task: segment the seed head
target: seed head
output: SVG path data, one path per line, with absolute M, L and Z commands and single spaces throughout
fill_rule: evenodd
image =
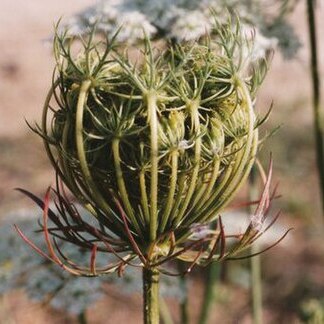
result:
M 241 34 L 239 23 L 230 21 L 227 25 L 214 24 L 218 37 L 212 40 L 207 37 L 198 42 L 166 46 L 165 50 L 157 51 L 147 37 L 143 39 L 143 48 L 137 62 L 132 61 L 115 39 L 97 40 L 95 30 L 86 38 L 70 38 L 67 33 L 55 34 L 54 51 L 57 63 L 52 86 L 45 102 L 42 123 L 36 130 L 43 138 L 48 155 L 57 173 L 57 188 L 54 192 L 59 216 L 48 208 L 49 189 L 44 203 L 28 193 L 44 210 L 43 228 L 49 251 L 49 258 L 75 274 L 93 275 L 122 269 L 127 264 L 149 267 L 158 267 L 170 260 L 178 257 L 191 263 L 204 263 L 231 255 L 224 250 L 226 236 L 220 220 L 215 230 L 204 230 L 207 225 L 218 218 L 219 213 L 230 201 L 249 173 L 258 149 L 258 120 L 255 115 L 253 104 L 255 93 L 266 71 L 264 59 L 249 65 L 244 44 L 246 38 Z M 79 268 L 63 256 L 57 256 L 50 235 L 89 249 L 91 253 L 89 270 Z M 97 227 L 85 221 L 63 190 L 64 185 L 97 221 Z M 117 263 L 98 270 L 95 265 L 96 254 L 100 251 L 115 254 Z M 49 230 L 47 223 L 48 216 L 55 226 Z M 73 56 L 76 47 L 79 53 Z

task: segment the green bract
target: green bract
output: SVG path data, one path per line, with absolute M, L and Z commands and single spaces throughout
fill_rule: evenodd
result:
M 114 40 L 97 40 L 94 31 L 87 39 L 69 38 L 66 33 L 55 36 L 54 45 L 57 66 L 52 87 L 45 103 L 42 124 L 38 131 L 43 137 L 48 154 L 57 171 L 58 175 L 73 194 L 98 220 L 104 230 L 118 240 L 117 246 L 150 262 L 157 263 L 182 247 L 196 235 L 197 227 L 214 221 L 246 178 L 254 161 L 258 144 L 258 121 L 253 108 L 254 94 L 266 71 L 266 61 L 249 62 L 249 49 L 251 45 L 241 34 L 239 26 L 230 23 L 225 26 L 216 26 L 217 37 L 213 39 L 206 38 L 198 42 L 179 45 L 168 44 L 161 50 L 153 49 L 151 41 L 145 37 L 141 51 L 132 60 Z M 77 55 L 73 55 L 74 46 L 79 50 Z M 125 220 L 128 228 L 125 234 Z

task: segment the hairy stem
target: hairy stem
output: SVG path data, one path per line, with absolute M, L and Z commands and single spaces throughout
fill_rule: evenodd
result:
M 159 273 L 157 269 L 151 269 L 143 268 L 143 296 L 144 306 L 143 308 L 144 324 L 159 324 Z

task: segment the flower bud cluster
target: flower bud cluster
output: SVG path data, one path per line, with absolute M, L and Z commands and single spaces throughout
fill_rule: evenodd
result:
M 193 234 L 193 228 L 199 228 L 217 219 L 219 213 L 231 200 L 248 175 L 254 161 L 258 145 L 258 127 L 260 123 L 256 117 L 253 105 L 256 90 L 263 79 L 266 69 L 265 59 L 251 63 L 242 44 L 247 40 L 241 33 L 239 22 L 233 30 L 233 21 L 225 25 L 214 24 L 218 35 L 217 40 L 203 39 L 196 43 L 178 45 L 170 44 L 163 50 L 156 50 L 148 38 L 143 39 L 143 47 L 135 63 L 116 41 L 118 34 L 109 40 L 96 39 L 95 29 L 87 38 L 70 38 L 69 33 L 57 34 L 54 41 L 54 51 L 57 62 L 57 72 L 44 106 L 42 125 L 35 129 L 43 138 L 48 155 L 56 170 L 58 177 L 76 198 L 98 221 L 99 228 L 95 228 L 84 221 L 59 184 L 56 191 L 57 206 L 62 218 L 58 217 L 48 209 L 49 191 L 43 204 L 29 194 L 44 210 L 44 232 L 49 232 L 46 223 L 48 217 L 54 222 L 67 241 L 92 250 L 90 273 L 96 274 L 94 262 L 97 250 L 112 253 L 122 261 L 102 271 L 122 271 L 124 265 L 138 257 L 143 267 L 156 267 L 171 259 L 182 256 L 192 248 L 203 247 L 208 240 L 214 244 L 211 253 L 215 253 L 218 242 L 225 239 L 221 222 L 218 229 L 209 231 L 205 238 L 198 239 Z M 50 259 L 65 267 L 53 251 L 52 245 L 46 235 L 50 253 Z M 195 264 L 199 255 L 193 258 L 183 257 Z M 75 46 L 80 50 L 77 55 L 73 55 Z M 87 233 L 94 239 L 88 240 L 83 233 Z

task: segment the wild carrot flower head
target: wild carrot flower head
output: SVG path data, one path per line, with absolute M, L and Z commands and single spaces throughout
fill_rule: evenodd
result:
M 45 203 L 28 193 L 44 210 L 43 228 L 49 251 L 49 258 L 75 274 L 92 275 L 123 269 L 126 264 L 155 268 L 176 257 L 194 264 L 203 263 L 233 255 L 250 244 L 258 232 L 254 226 L 231 253 L 224 250 L 226 237 L 220 220 L 213 231 L 205 226 L 217 219 L 220 212 L 230 201 L 249 173 L 258 149 L 258 127 L 261 121 L 255 114 L 253 104 L 256 91 L 268 68 L 265 60 L 250 62 L 246 48 L 250 48 L 249 41 L 242 35 L 239 23 L 230 21 L 225 25 L 214 24 L 216 39 L 212 40 L 207 37 L 198 42 L 166 46 L 165 50 L 156 50 L 148 38 L 144 37 L 142 50 L 134 63 L 115 39 L 97 40 L 94 29 L 87 38 L 70 38 L 66 32 L 55 36 L 54 51 L 57 63 L 52 85 L 44 106 L 42 124 L 35 129 L 43 138 L 48 155 L 56 170 L 58 179 L 55 195 L 58 214 L 48 208 L 50 189 L 46 195 Z M 61 253 L 56 239 L 67 241 L 92 250 L 89 269 L 80 268 Z M 63 184 L 97 221 L 97 226 L 87 223 L 66 196 Z M 97 251 L 107 252 L 116 255 L 116 264 L 100 269 L 96 269 L 95 258 Z M 50 228 L 47 224 L 48 216 L 55 226 Z M 74 56 L 75 46 L 79 52 Z M 56 238 L 53 243 L 50 236 Z

